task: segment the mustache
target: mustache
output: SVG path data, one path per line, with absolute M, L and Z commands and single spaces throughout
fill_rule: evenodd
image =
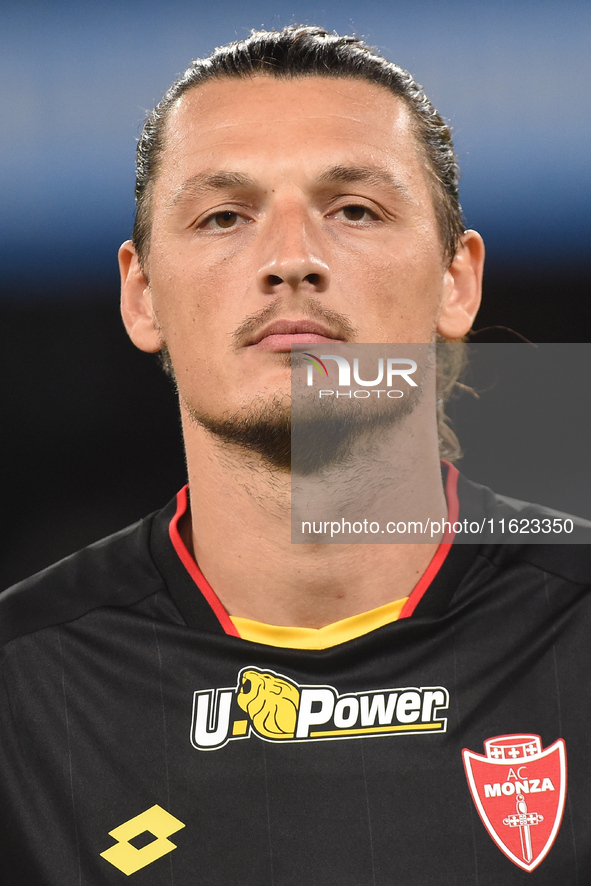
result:
M 298 301 L 298 313 L 304 318 L 323 322 L 338 337 L 346 341 L 356 340 L 357 334 L 357 329 L 346 315 L 328 309 L 318 300 L 310 297 Z M 285 315 L 286 306 L 284 299 L 280 298 L 270 304 L 266 307 L 245 319 L 231 335 L 233 345 L 236 350 L 242 347 L 270 322 L 277 318 Z

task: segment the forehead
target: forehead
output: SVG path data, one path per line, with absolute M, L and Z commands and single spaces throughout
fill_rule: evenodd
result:
M 160 169 L 160 187 L 173 187 L 184 174 L 195 167 L 210 168 L 244 168 L 267 175 L 272 171 L 284 172 L 295 165 L 299 170 L 313 174 L 314 166 L 361 163 L 406 168 L 407 173 L 424 179 L 425 161 L 414 134 L 411 115 L 404 102 L 383 87 L 352 78 L 312 77 L 280 79 L 269 76 L 255 76 L 251 78 L 213 80 L 192 89 L 179 99 L 169 115 L 165 136 L 165 146 Z

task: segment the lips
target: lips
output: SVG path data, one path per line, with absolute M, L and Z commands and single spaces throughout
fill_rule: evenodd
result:
M 325 325 L 313 320 L 303 319 L 299 320 L 278 320 L 264 327 L 253 336 L 249 345 L 261 350 L 290 351 L 291 345 L 343 341 L 343 337 Z

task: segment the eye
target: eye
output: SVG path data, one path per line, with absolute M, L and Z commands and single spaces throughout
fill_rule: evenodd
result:
M 247 220 L 234 211 L 228 210 L 217 212 L 205 219 L 198 227 L 214 231 L 227 230 L 236 227 L 241 224 L 245 224 Z
M 355 222 L 365 222 L 377 220 L 377 214 L 364 205 L 351 204 L 343 207 L 335 211 L 334 214 L 337 217 L 341 217 L 348 221 Z

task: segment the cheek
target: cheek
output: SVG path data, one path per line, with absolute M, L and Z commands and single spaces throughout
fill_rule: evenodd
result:
M 152 279 L 156 317 L 171 356 L 181 399 L 199 412 L 216 414 L 220 406 L 230 395 L 235 396 L 234 389 L 237 381 L 230 376 L 234 366 L 231 336 L 242 319 L 228 302 L 228 287 L 221 286 L 217 275 L 194 271 L 180 275 L 173 269 L 164 274 L 160 267 Z
M 401 340 L 430 341 L 436 326 L 443 289 L 444 272 L 438 252 L 417 240 L 405 250 L 384 248 L 376 252 L 365 261 L 359 274 L 359 267 L 350 275 L 347 287 L 351 295 L 351 307 L 358 313 L 359 325 L 368 341 L 371 336 L 375 341 Z
M 179 245 L 162 238 L 162 242 L 155 242 L 152 251 L 157 251 L 157 258 L 150 262 L 151 282 L 156 312 L 163 329 L 193 322 L 195 317 L 199 317 L 200 326 L 214 335 L 217 328 L 225 335 L 240 321 L 239 307 L 247 295 L 246 285 L 252 273 L 246 264 L 246 256 L 236 247 L 231 251 L 211 243 L 202 248 L 190 239 Z M 220 329 L 225 321 L 225 329 Z
M 215 335 L 216 324 L 219 325 L 221 314 L 222 288 L 216 284 L 216 280 L 201 269 L 188 268 L 186 264 L 178 264 L 167 269 L 160 268 L 152 275 L 151 282 L 154 310 L 165 340 L 171 344 L 175 341 L 181 342 Z

